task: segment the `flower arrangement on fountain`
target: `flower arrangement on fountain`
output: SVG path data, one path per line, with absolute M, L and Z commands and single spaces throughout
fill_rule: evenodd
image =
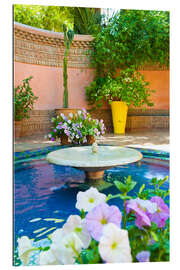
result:
M 153 178 L 150 182 L 156 189 L 145 189 L 145 184 L 141 187 L 135 198 L 127 194 L 135 187 L 136 183 L 128 176 L 123 183 L 119 181 L 114 181 L 115 186 L 119 189 L 119 193 L 115 195 L 110 194 L 107 196 L 93 187 L 83 192 L 78 192 L 77 197 L 76 208 L 80 211 L 80 215 L 70 215 L 63 227 L 55 230 L 49 237 L 49 243 L 44 247 L 36 244 L 25 235 L 18 239 L 18 251 L 20 259 L 24 265 L 28 265 L 31 255 L 35 251 L 39 251 L 36 260 L 36 265 L 71 264 L 116 263 L 127 262 L 169 261 L 169 209 L 166 202 L 169 192 L 160 188 L 168 178 L 160 180 Z M 109 201 L 113 199 L 119 199 L 123 201 L 123 208 L 122 212 L 116 205 L 109 205 Z
M 84 109 L 77 111 L 77 113 L 73 114 L 74 113 L 69 113 L 69 117 L 66 116 L 62 113 L 56 117 L 53 117 L 51 120 L 53 124 L 52 130 L 48 135 L 49 139 L 53 141 L 60 138 L 62 139 L 62 136 L 66 136 L 69 141 L 75 144 L 78 144 L 87 143 L 88 139 L 88 136 L 93 136 L 94 138 L 99 136 L 103 136 L 105 133 L 105 126 L 102 119 L 100 120 L 96 119 L 92 119 L 90 114 Z

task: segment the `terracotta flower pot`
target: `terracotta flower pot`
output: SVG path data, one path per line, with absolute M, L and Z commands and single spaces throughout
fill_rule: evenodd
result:
M 17 138 L 21 137 L 21 133 L 22 121 L 14 121 L 14 137 Z
M 60 135 L 61 145 L 66 145 L 70 144 L 68 140 L 68 136 L 66 134 L 62 134 Z
M 95 137 L 91 135 L 87 135 L 86 137 L 87 141 L 87 144 L 93 144 L 95 141 Z

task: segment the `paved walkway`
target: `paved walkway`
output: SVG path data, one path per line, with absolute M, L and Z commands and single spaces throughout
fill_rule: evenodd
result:
M 120 146 L 132 146 L 141 148 L 154 149 L 162 150 L 166 151 L 170 151 L 169 142 L 169 131 L 167 130 L 156 130 L 146 131 L 143 130 L 139 131 L 135 131 L 126 133 L 125 135 L 121 135 L 107 134 L 102 138 L 97 140 L 98 143 L 110 144 Z M 20 152 L 21 151 L 29 150 L 34 149 L 41 148 L 52 145 L 56 145 L 59 143 L 57 142 L 52 142 L 45 139 L 43 135 L 35 135 L 37 136 L 24 137 L 20 138 L 15 141 L 14 142 L 14 151 Z

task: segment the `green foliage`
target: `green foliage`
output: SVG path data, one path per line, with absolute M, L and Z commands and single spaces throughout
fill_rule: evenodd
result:
M 29 113 L 33 108 L 34 102 L 39 98 L 33 95 L 32 89 L 29 84 L 29 82 L 32 78 L 32 76 L 30 76 L 22 81 L 23 83 L 22 85 L 18 85 L 18 86 L 14 88 L 14 118 L 16 122 L 25 118 L 29 118 Z
M 126 68 L 132 65 L 139 66 L 148 63 L 152 64 L 169 65 L 169 12 L 165 11 L 156 11 L 134 10 L 119 10 L 110 20 L 109 24 L 98 33 L 92 43 L 94 49 L 92 52 L 91 59 L 93 67 L 95 67 L 99 76 L 109 73 L 114 76 L 118 68 Z
M 68 28 L 72 28 L 73 26 L 74 21 L 72 13 L 72 9 L 71 7 L 49 6 L 31 5 L 27 5 L 15 4 L 14 7 L 14 20 L 17 22 L 35 27 L 53 31 L 58 32 L 62 32 L 63 30 L 63 25 L 65 22 L 67 26 L 68 24 Z
M 133 66 L 131 67 L 120 71 L 118 76 L 113 78 L 110 74 L 104 77 L 97 77 L 89 86 L 85 87 L 87 100 L 88 100 L 90 105 L 95 104 L 99 107 L 102 105 L 102 100 L 108 100 L 110 104 L 113 101 L 121 101 L 126 102 L 128 106 L 131 104 L 137 107 L 147 104 L 148 106 L 152 106 L 154 104 L 149 101 L 149 97 L 152 91 L 152 90 L 148 88 L 149 82 L 145 81 L 143 75 L 139 72 L 135 70 Z
M 64 85 L 63 102 L 63 106 L 64 108 L 68 108 L 68 90 L 67 81 L 68 77 L 67 72 L 67 68 L 68 56 L 69 50 L 73 40 L 74 36 L 74 31 L 72 30 L 68 30 L 66 25 L 64 24 L 63 23 L 64 40 L 65 49 L 63 63 L 63 81 Z
M 120 194 L 113 195 L 109 194 L 107 198 L 107 201 L 111 199 L 118 198 L 123 200 L 124 209 L 123 212 L 123 228 L 126 228 L 128 230 L 128 234 L 131 247 L 131 252 L 134 262 L 137 262 L 136 256 L 138 252 L 143 251 L 150 251 L 151 256 L 150 257 L 151 262 L 165 261 L 169 261 L 169 251 L 170 253 L 169 246 L 169 219 L 167 220 L 164 228 L 159 228 L 156 224 L 152 222 L 151 226 L 145 226 L 142 228 L 138 228 L 134 223 L 135 215 L 131 213 L 127 215 L 125 210 L 126 206 L 126 201 L 133 198 L 133 197 L 127 195 L 127 193 L 131 191 L 135 187 L 136 183 L 135 181 L 132 181 L 131 176 L 126 177 L 123 182 L 121 181 L 114 181 L 115 186 L 120 190 Z M 151 189 L 145 189 L 145 183 L 140 188 L 136 198 L 141 198 L 139 199 L 147 200 L 154 196 L 160 196 L 163 200 L 169 195 L 169 191 L 164 190 L 162 187 L 164 183 L 168 181 L 168 176 L 163 179 L 152 178 L 149 182 L 154 187 Z M 169 203 L 169 198 L 166 202 Z
M 17 22 L 39 28 L 49 30 L 56 32 L 63 32 L 63 24 L 67 25 L 70 30 L 74 28 L 74 32 L 78 34 L 96 34 L 101 31 L 102 27 L 101 24 L 103 16 L 100 14 L 96 8 L 86 8 L 74 7 L 52 6 L 28 5 L 14 4 L 14 20 Z
M 74 29 L 75 33 L 80 34 L 90 34 L 95 35 L 101 31 L 102 29 L 101 23 L 103 18 L 103 17 L 96 8 L 87 8 L 75 7 L 73 11 L 74 21 Z
M 83 264 L 93 264 L 102 263 L 102 260 L 99 254 L 98 249 L 98 242 L 93 239 L 92 239 L 89 247 L 87 248 L 89 249 L 83 249 L 81 252 L 79 256 L 80 257 L 76 259 L 76 263 Z

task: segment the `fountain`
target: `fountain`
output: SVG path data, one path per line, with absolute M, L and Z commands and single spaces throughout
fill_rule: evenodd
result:
M 86 176 L 86 181 L 102 180 L 104 175 L 105 170 L 116 166 L 123 165 L 131 163 L 136 162 L 142 159 L 142 155 L 139 151 L 129 148 L 117 146 L 100 146 L 95 145 L 91 146 L 70 147 L 51 152 L 47 155 L 46 159 L 51 163 L 58 165 L 70 166 L 84 171 Z

